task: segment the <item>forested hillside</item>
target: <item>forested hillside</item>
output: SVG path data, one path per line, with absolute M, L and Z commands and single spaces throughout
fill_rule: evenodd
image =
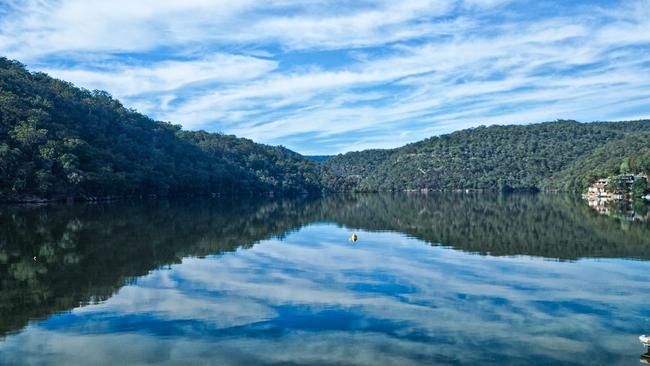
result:
M 154 120 L 124 106 L 106 92 L 85 90 L 42 73 L 30 73 L 20 63 L 0 57 L 0 201 L 54 199 L 70 197 L 88 199 L 116 196 L 174 196 L 216 194 L 303 193 L 327 191 L 438 190 L 461 189 L 499 190 L 581 190 L 595 178 L 627 170 L 650 171 L 650 121 L 580 123 L 573 121 L 560 121 L 529 125 L 478 127 L 431 138 L 396 149 L 353 152 L 332 157 L 322 156 L 308 158 L 285 148 L 259 144 L 247 139 L 201 131 L 183 131 L 179 125 Z
M 573 121 L 561 121 L 529 125 L 480 127 L 431 138 L 396 149 L 356 152 L 335 156 L 324 164 L 332 176 L 325 175 L 326 184 L 334 189 L 365 191 L 419 189 L 444 190 L 448 189 L 519 190 L 534 191 L 545 188 L 580 190 L 588 180 L 606 172 L 609 159 L 613 159 L 619 164 L 632 153 L 643 148 L 650 149 L 650 121 L 580 123 Z M 566 170 L 565 176 L 558 174 Z
M 235 194 L 267 191 L 284 192 L 307 192 L 320 190 L 319 176 L 320 168 L 318 164 L 284 148 L 256 144 L 249 140 L 218 134 L 183 131 L 179 126 L 153 120 L 125 107 L 105 92 L 84 90 L 41 73 L 30 73 L 19 63 L 0 57 L 0 200 L 73 197 L 82 198 L 136 195 L 190 195 L 217 193 Z
M 630 173 L 643 173 L 650 174 L 650 133 L 629 134 L 623 139 L 610 142 L 595 149 L 590 153 L 582 156 L 570 164 L 565 170 L 561 171 L 544 181 L 542 186 L 544 189 L 582 191 L 593 181 L 611 175 Z

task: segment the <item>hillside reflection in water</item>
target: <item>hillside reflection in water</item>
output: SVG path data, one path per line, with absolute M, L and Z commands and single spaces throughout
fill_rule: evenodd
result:
M 294 199 L 229 201 L 225 200 L 152 201 L 45 207 L 1 206 L 0 219 L 0 364 L 112 364 L 175 363 L 242 364 L 470 364 L 627 364 L 638 361 L 643 350 L 637 340 L 640 333 L 650 333 L 650 283 L 650 225 L 600 216 L 581 202 L 565 196 L 533 195 L 457 195 L 368 195 Z M 360 236 L 355 244 L 347 240 L 353 231 Z

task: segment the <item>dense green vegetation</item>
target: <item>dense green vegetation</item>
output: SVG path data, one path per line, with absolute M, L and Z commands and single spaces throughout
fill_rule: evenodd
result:
M 244 193 L 270 191 L 281 192 L 306 192 L 320 190 L 318 164 L 284 148 L 256 144 L 249 140 L 200 131 L 196 132 L 182 131 L 179 126 L 153 120 L 132 110 L 127 109 L 105 92 L 79 89 L 69 83 L 54 79 L 42 73 L 31 73 L 18 63 L 0 57 L 0 199 L 53 198 L 66 196 L 83 197 L 208 194 L 213 193 Z
M 553 176 L 544 183 L 544 188 L 551 189 L 578 191 L 584 190 L 587 185 L 597 179 L 613 175 L 629 173 L 635 174 L 640 173 L 650 174 L 650 133 L 629 134 L 623 139 L 610 142 L 595 149 L 590 153 L 580 157 L 573 162 L 566 168 Z
M 617 149 L 628 144 L 622 141 L 629 138 L 635 149 L 650 149 L 650 121 L 580 123 L 573 121 L 558 121 L 531 125 L 479 127 L 432 138 L 391 150 L 370 150 L 339 155 L 324 163 L 330 175 L 325 174 L 326 185 L 344 190 L 368 191 L 413 189 L 444 190 L 454 189 L 513 190 L 535 191 L 543 188 L 582 189 L 585 182 L 598 175 L 602 157 L 597 151 L 603 153 L 608 161 L 613 158 L 620 164 L 629 154 L 621 154 Z M 599 165 L 586 170 L 577 162 L 583 159 L 592 159 Z M 566 175 L 559 174 L 566 170 Z
M 201 131 L 183 131 L 180 126 L 153 120 L 124 106 L 105 92 L 84 90 L 41 73 L 30 73 L 19 63 L 0 57 L 0 200 L 34 200 L 72 197 L 89 199 L 116 196 L 178 196 L 187 195 L 275 193 L 305 193 L 327 191 L 438 190 L 465 189 L 488 190 L 582 190 L 593 179 L 627 170 L 650 171 L 650 121 L 580 123 L 573 121 L 561 121 L 521 126 L 478 127 L 431 138 L 392 150 L 369 150 L 330 157 L 324 156 L 305 157 L 285 148 L 258 144 L 246 139 Z

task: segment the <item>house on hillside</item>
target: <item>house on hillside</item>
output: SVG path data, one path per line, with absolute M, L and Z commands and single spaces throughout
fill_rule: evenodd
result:
M 590 201 L 596 201 L 602 198 L 609 198 L 609 193 L 605 190 L 610 180 L 606 178 L 604 179 L 599 179 L 588 188 L 588 197 Z
M 606 202 L 627 200 L 632 198 L 632 187 L 635 182 L 641 179 L 647 182 L 647 176 L 644 174 L 623 174 L 609 178 L 600 178 L 589 187 L 585 198 L 586 198 L 591 202 L 598 202 L 602 201 Z
M 645 177 L 641 175 L 623 174 L 618 176 L 614 179 L 616 179 L 622 184 L 626 185 L 631 185 L 638 179 L 644 178 Z
M 644 199 L 650 199 L 648 180 L 647 174 L 623 174 L 621 175 L 598 179 L 593 183 L 582 197 L 588 200 L 589 207 L 601 214 L 609 216 L 614 216 L 624 221 L 641 221 L 650 222 L 650 213 L 640 208 L 637 213 L 635 206 L 632 201 L 639 198 Z

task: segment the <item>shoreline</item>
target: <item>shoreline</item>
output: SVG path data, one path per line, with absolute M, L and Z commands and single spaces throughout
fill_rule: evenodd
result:
M 211 198 L 242 198 L 263 197 L 268 198 L 321 196 L 332 195 L 377 194 L 389 194 L 393 193 L 416 194 L 421 194 L 426 195 L 430 193 L 435 194 L 483 194 L 487 193 L 504 195 L 517 194 L 556 194 L 579 195 L 579 193 L 573 191 L 555 190 L 536 190 L 528 189 L 504 191 L 496 189 L 405 189 L 403 190 L 354 191 L 329 191 L 290 193 L 260 192 L 254 192 L 235 194 L 223 194 L 219 193 L 196 195 L 154 195 L 156 194 L 145 195 L 101 196 L 102 197 L 88 196 L 68 196 L 45 198 L 36 196 L 26 195 L 8 198 L 0 196 L 0 205 L 25 204 L 41 205 L 52 204 L 93 203 L 131 200 L 136 201 L 168 199 Z

